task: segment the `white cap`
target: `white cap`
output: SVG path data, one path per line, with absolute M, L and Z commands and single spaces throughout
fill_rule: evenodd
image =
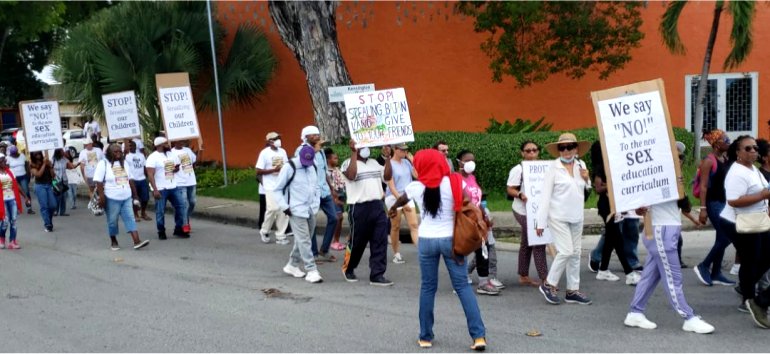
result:
M 167 142 L 168 140 L 164 137 L 156 137 L 153 142 L 155 146 L 158 146 L 163 144 Z
M 4 158 L 7 156 L 4 154 L 0 153 L 0 159 Z
M 685 152 L 686 148 L 685 144 L 677 140 L 675 144 L 677 149 L 679 153 L 679 154 L 683 154 Z
M 315 126 L 307 126 L 302 129 L 301 135 L 301 139 L 304 141 L 306 137 L 306 136 L 316 134 L 320 134 L 320 133 L 319 129 Z

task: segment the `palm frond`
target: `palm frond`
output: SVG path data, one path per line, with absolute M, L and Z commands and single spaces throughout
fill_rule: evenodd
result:
M 669 1 L 661 22 L 659 29 L 665 46 L 674 54 L 685 54 L 686 50 L 683 44 L 678 31 L 678 22 L 681 14 L 684 8 L 687 4 L 686 0 Z
M 724 63 L 725 70 L 734 68 L 741 64 L 749 55 L 753 47 L 752 34 L 752 24 L 756 10 L 754 1 L 730 1 L 728 5 L 728 9 L 733 18 L 733 24 L 730 38 L 731 46 L 731 50 Z

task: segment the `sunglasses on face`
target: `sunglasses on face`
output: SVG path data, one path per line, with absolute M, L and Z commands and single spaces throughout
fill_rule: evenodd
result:
M 746 145 L 748 146 L 744 146 L 743 150 L 746 152 L 758 151 L 758 146 L 756 145 Z
M 537 148 L 534 148 L 530 149 L 523 149 L 522 151 L 526 153 L 534 153 L 539 151 L 539 149 Z
M 568 151 L 576 149 L 578 146 L 578 144 L 574 143 L 570 143 L 572 144 L 559 144 L 557 147 L 558 151 L 562 152 L 564 151 Z

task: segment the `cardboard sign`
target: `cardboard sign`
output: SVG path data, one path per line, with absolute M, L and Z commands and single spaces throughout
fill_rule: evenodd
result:
M 599 130 L 612 212 L 632 210 L 641 207 L 679 199 L 684 196 L 680 167 L 662 80 L 658 79 L 591 93 L 592 95 Z
M 126 91 L 102 95 L 102 98 L 109 138 L 114 141 L 115 140 L 138 137 L 141 137 L 141 132 L 136 101 L 136 97 L 134 91 Z
M 375 90 L 375 84 L 362 84 L 360 85 L 340 86 L 328 88 L 329 100 L 330 103 L 340 102 L 344 102 L 344 95 L 349 94 L 370 92 Z
M 345 101 L 346 113 L 351 139 L 355 140 L 358 147 L 380 146 L 415 141 L 404 88 L 397 88 L 358 94 L 348 94 L 344 96 Z
M 19 103 L 27 149 L 28 152 L 44 151 L 63 148 L 63 144 L 59 106 L 57 101 L 24 101 Z
M 539 209 L 541 196 L 546 173 L 551 167 L 553 161 L 549 160 L 542 161 L 539 160 L 535 161 L 522 161 L 522 181 L 521 192 L 527 196 L 526 208 L 528 244 L 532 246 L 548 244 L 553 242 L 553 238 L 548 228 L 545 228 L 542 236 L 538 237 L 535 231 L 537 214 Z
M 193 138 L 200 138 L 200 131 L 195 107 L 187 73 L 171 73 L 167 74 L 156 74 L 156 83 L 158 90 L 158 101 L 160 105 L 166 137 L 170 141 L 185 140 Z

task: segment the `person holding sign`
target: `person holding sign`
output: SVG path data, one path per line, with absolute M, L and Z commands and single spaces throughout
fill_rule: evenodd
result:
M 89 139 L 85 141 L 85 147 L 79 154 L 79 162 L 82 174 L 86 179 L 86 183 L 89 189 L 89 199 L 92 199 L 95 186 L 93 179 L 94 173 L 97 163 L 103 159 L 104 157 L 102 150 L 94 147 L 93 141 Z
M 44 223 L 45 232 L 53 232 L 52 218 L 56 205 L 56 198 L 53 192 L 52 182 L 55 177 L 55 173 L 51 161 L 44 157 L 42 151 L 35 151 L 30 154 L 30 162 L 31 174 L 35 179 L 35 193 L 38 199 L 40 206 L 41 217 Z
M 576 157 L 585 153 L 590 147 L 589 141 L 578 141 L 573 133 L 562 133 L 557 141 L 547 145 L 546 149 L 551 155 L 556 157 L 546 175 L 536 221 L 536 235 L 541 236 L 547 226 L 553 236 L 557 253 L 547 277 L 539 289 L 548 303 L 557 305 L 562 302 L 557 293 L 557 284 L 566 268 L 567 287 L 565 302 L 586 305 L 593 303 L 588 296 L 579 291 L 580 279 L 580 261 L 584 215 L 583 206 L 586 191 L 591 188 L 588 171 L 584 162 Z
M 180 162 L 180 167 L 179 171 L 175 173 L 175 179 L 178 187 L 182 192 L 182 198 L 186 205 L 187 214 L 186 215 L 186 222 L 184 227 L 184 231 L 189 233 L 191 231 L 190 220 L 196 204 L 196 190 L 197 182 L 194 167 L 198 159 L 199 152 L 195 153 L 188 147 L 184 145 L 185 141 L 179 140 L 174 142 L 174 146 L 172 152 Z
M 105 210 L 108 234 L 111 240 L 111 250 L 116 251 L 120 249 L 116 236 L 119 232 L 118 217 L 122 219 L 125 227 L 133 240 L 135 251 L 149 245 L 149 240 L 142 241 L 139 237 L 133 212 L 133 200 L 138 199 L 134 183 L 129 177 L 131 173 L 131 164 L 125 162 L 124 156 L 120 146 L 113 143 L 108 146 L 106 158 L 98 164 L 94 174 L 94 180 L 97 185 L 96 189 L 99 196 L 99 206 Z
M 8 248 L 12 250 L 21 248 L 16 240 L 17 232 L 16 220 L 19 214 L 22 213 L 22 203 L 19 185 L 6 162 L 6 156 L 0 153 L 0 183 L 2 190 L 3 201 L 0 205 L 0 220 L 2 220 L 0 226 L 0 249 Z M 9 241 L 6 245 L 6 230 L 10 229 L 9 234 Z
M 183 238 L 190 238 L 189 234 L 183 230 L 186 218 L 186 210 L 181 190 L 177 186 L 174 176 L 179 169 L 180 161 L 171 153 L 165 137 L 156 137 L 154 140 L 155 151 L 147 158 L 146 163 L 147 171 L 150 184 L 153 190 L 153 196 L 155 200 L 156 212 L 156 223 L 159 239 L 163 240 L 167 239 L 165 228 L 165 208 L 167 200 L 171 202 L 174 208 L 174 213 L 175 227 L 173 235 Z
M 138 208 L 134 206 L 134 216 L 137 221 L 144 220 L 149 221 L 153 220 L 146 214 L 146 210 L 149 200 L 149 185 L 146 176 L 146 159 L 144 153 L 140 150 L 138 150 L 137 140 L 133 140 L 128 142 L 128 153 L 125 153 L 125 159 L 131 166 L 129 177 L 134 184 L 140 204 Z M 139 213 L 141 210 L 141 216 Z

